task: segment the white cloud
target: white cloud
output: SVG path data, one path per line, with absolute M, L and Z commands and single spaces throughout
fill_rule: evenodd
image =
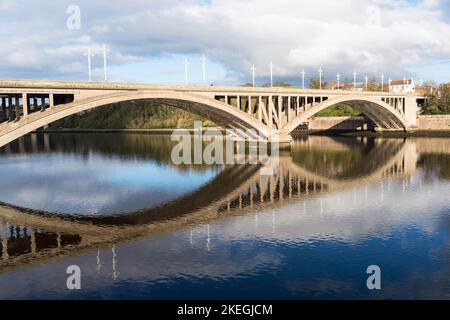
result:
M 118 1 L 79 1 L 82 15 L 82 31 L 65 30 L 66 8 L 70 1 L 63 1 L 56 6 L 53 1 L 42 0 L 30 7 L 25 1 L 0 1 L 3 7 L 17 6 L 29 9 L 26 21 L 19 15 L 2 19 L 2 30 L 0 35 L 3 45 L 0 51 L 0 69 L 12 76 L 29 72 L 33 77 L 33 64 L 39 65 L 39 71 L 57 76 L 63 74 L 62 70 L 74 69 L 67 65 L 78 65 L 83 62 L 82 50 L 88 45 L 97 45 L 103 42 L 108 43 L 112 50 L 112 62 L 119 65 L 131 61 L 168 54 L 188 54 L 205 52 L 211 60 L 222 63 L 229 71 L 238 75 L 247 72 L 250 64 L 255 63 L 258 67 L 259 76 L 267 75 L 266 65 L 273 60 L 278 76 L 290 77 L 297 76 L 300 67 L 315 71 L 321 65 L 327 72 L 360 70 L 364 72 L 377 73 L 382 71 L 400 75 L 410 68 L 416 68 L 433 61 L 447 58 L 450 54 L 450 23 L 447 18 L 449 0 L 424 0 L 417 5 L 403 0 L 340 0 L 291 1 L 285 0 L 218 0 L 209 2 L 188 0 L 180 1 L 149 1 L 137 0 L 124 2 Z

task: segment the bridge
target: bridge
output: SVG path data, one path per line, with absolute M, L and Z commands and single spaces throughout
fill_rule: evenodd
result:
M 290 134 L 302 124 L 319 112 L 336 104 L 344 104 L 358 109 L 372 121 L 378 130 L 395 130 L 408 131 L 416 129 L 416 114 L 418 105 L 424 101 L 424 97 L 413 93 L 363 92 L 285 88 L 227 87 L 176 86 L 162 85 L 46 81 L 0 80 L 0 147 L 26 134 L 63 118 L 91 109 L 127 101 L 151 100 L 188 111 L 201 116 L 224 128 L 238 130 L 245 139 L 262 139 L 270 141 L 291 142 Z

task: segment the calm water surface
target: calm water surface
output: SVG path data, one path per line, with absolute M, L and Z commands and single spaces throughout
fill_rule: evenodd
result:
M 282 153 L 272 176 L 261 175 L 261 165 L 214 166 L 200 165 L 174 166 L 170 158 L 173 143 L 169 137 L 132 134 L 33 134 L 0 149 L 0 253 L 0 299 L 32 298 L 117 299 L 349 299 L 450 298 L 450 138 L 388 139 L 310 136 L 297 139 L 291 151 Z M 69 291 L 66 286 L 66 267 L 77 264 L 82 269 L 82 291 Z M 366 288 L 366 268 L 370 265 L 379 265 L 382 273 L 382 290 L 371 291 Z

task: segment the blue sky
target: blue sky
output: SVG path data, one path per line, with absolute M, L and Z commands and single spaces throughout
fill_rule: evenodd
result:
M 305 69 L 308 77 L 317 75 L 319 67 L 323 67 L 325 78 L 332 80 L 339 71 L 344 78 L 356 71 L 361 80 L 365 75 L 379 78 L 382 73 L 391 78 L 412 77 L 439 82 L 450 82 L 450 0 L 296 0 L 197 0 L 131 0 L 126 2 L 115 0 L 62 0 L 57 2 L 48 0 L 0 0 L 0 42 L 0 78 L 83 80 L 87 80 L 87 60 L 84 54 L 89 47 L 96 51 L 104 42 L 109 46 L 108 61 L 110 81 L 119 81 L 184 84 L 184 68 L 182 61 L 185 57 L 189 59 L 188 76 L 190 84 L 202 84 L 201 53 L 207 56 L 207 83 L 232 85 L 251 82 L 251 65 L 255 63 L 257 84 L 269 83 L 269 62 L 274 63 L 274 79 L 299 85 L 301 69 Z M 73 5 L 80 9 L 80 28 L 67 28 L 67 22 L 73 15 L 66 10 Z M 102 58 L 98 53 L 93 59 L 93 80 L 102 80 Z

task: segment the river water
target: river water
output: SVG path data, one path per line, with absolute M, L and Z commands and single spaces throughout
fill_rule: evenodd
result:
M 1 228 L 0 299 L 361 299 L 450 299 L 450 138 L 417 138 L 411 139 L 310 136 L 297 138 L 291 150 L 282 152 L 271 176 L 259 165 L 174 165 L 170 158 L 174 144 L 168 136 L 129 134 L 68 134 L 31 134 L 0 149 L 0 224 Z M 79 266 L 81 271 L 81 290 L 68 290 L 66 268 L 72 265 Z M 375 265 L 380 268 L 381 290 L 369 290 L 367 267 Z

